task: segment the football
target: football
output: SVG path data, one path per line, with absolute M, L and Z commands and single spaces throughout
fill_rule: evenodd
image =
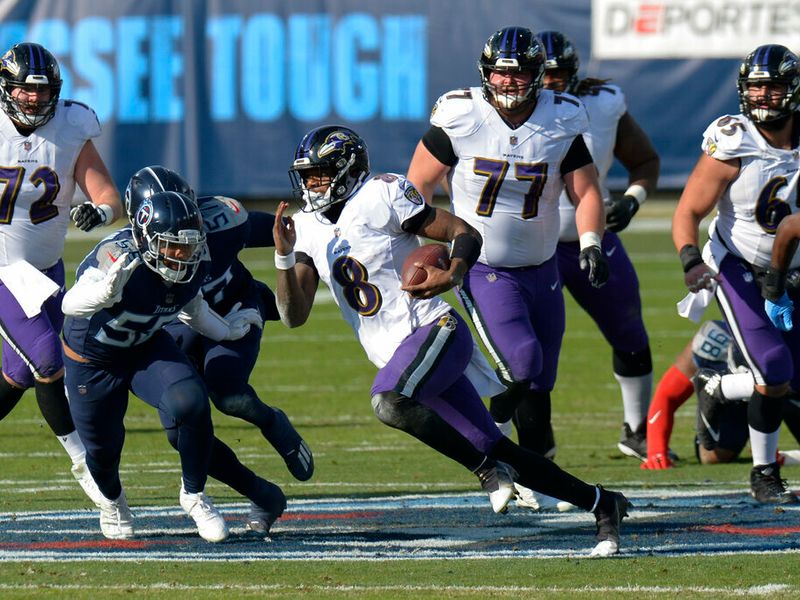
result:
M 423 283 L 427 277 L 427 272 L 422 268 L 415 266 L 415 262 L 430 265 L 445 270 L 450 269 L 449 248 L 442 244 L 427 244 L 415 249 L 411 252 L 403 263 L 401 276 L 403 285 L 417 285 Z

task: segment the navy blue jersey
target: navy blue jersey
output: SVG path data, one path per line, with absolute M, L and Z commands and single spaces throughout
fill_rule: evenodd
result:
M 272 234 L 274 215 L 260 212 L 248 212 L 240 203 L 233 199 L 219 196 L 198 197 L 198 202 L 203 219 L 210 255 L 212 260 L 210 269 L 202 279 L 202 291 L 211 308 L 220 314 L 225 315 L 235 303 L 240 301 L 251 293 L 256 286 L 260 290 L 263 285 L 255 281 L 252 275 L 238 258 L 239 251 L 247 247 L 264 247 L 275 246 Z
M 189 283 L 173 284 L 166 281 L 157 273 L 143 265 L 135 270 L 123 290 L 121 300 L 87 318 L 68 316 L 65 321 L 63 335 L 68 346 L 77 353 L 96 363 L 102 364 L 111 363 L 123 357 L 132 348 L 144 343 L 163 326 L 176 318 L 178 314 L 197 294 L 210 266 L 210 262 L 206 255 Z M 84 258 L 77 271 L 77 279 L 91 267 L 106 271 L 124 252 L 135 253 L 131 227 L 119 230 L 103 240 Z

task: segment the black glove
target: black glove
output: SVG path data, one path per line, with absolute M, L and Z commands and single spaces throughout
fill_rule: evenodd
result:
M 786 273 L 774 268 L 771 265 L 766 271 L 761 282 L 761 287 L 762 297 L 776 304 L 786 291 Z
M 585 248 L 579 253 L 579 266 L 582 271 L 588 270 L 588 277 L 589 281 L 593 287 L 598 288 L 602 287 L 607 282 L 609 275 L 609 267 L 606 259 L 602 252 L 600 247 L 592 245 Z
M 607 229 L 613 232 L 621 232 L 628 226 L 632 218 L 639 209 L 639 203 L 633 196 L 627 195 L 622 196 L 612 196 L 606 207 L 606 225 Z
M 106 223 L 107 219 L 105 212 L 90 201 L 87 201 L 77 206 L 72 208 L 70 212 L 70 216 L 77 227 L 86 232 L 90 231 L 95 228 Z

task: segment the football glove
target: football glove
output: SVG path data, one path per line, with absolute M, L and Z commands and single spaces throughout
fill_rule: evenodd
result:
M 588 277 L 589 281 L 593 287 L 598 288 L 602 287 L 607 282 L 609 275 L 609 268 L 608 263 L 599 246 L 588 246 L 579 252 L 579 266 L 582 271 L 588 271 Z
M 241 302 L 236 303 L 225 317 L 229 327 L 229 332 L 225 339 L 230 341 L 239 339 L 245 336 L 253 325 L 260 329 L 263 328 L 263 321 L 258 310 L 254 308 L 241 309 Z
M 627 195 L 620 196 L 612 196 L 606 205 L 606 228 L 613 232 L 621 232 L 628 226 L 632 218 L 639 209 L 639 203 L 633 196 Z
M 89 201 L 85 202 L 72 208 L 70 212 L 70 217 L 78 228 L 86 232 L 91 230 L 106 223 L 108 219 L 106 212 L 100 207 Z
M 128 251 L 119 256 L 107 272 L 104 281 L 106 287 L 108 299 L 120 299 L 124 287 L 130 278 L 133 272 L 141 263 L 141 258 L 137 255 L 131 255 Z
M 785 291 L 782 296 L 776 301 L 765 299 L 764 304 L 765 311 L 773 325 L 780 330 L 785 332 L 791 330 L 793 326 L 792 320 L 793 302 Z

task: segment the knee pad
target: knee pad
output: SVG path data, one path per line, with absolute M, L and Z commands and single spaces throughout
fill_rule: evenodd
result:
M 206 420 L 210 421 L 210 408 L 205 387 L 200 380 L 189 378 L 171 384 L 164 392 L 162 398 L 162 404 L 170 410 L 172 416 L 178 424 L 186 424 L 201 423 Z
M 649 345 L 642 350 L 634 352 L 621 352 L 614 349 L 613 356 L 613 369 L 616 374 L 622 377 L 638 377 L 650 374 L 652 371 L 652 359 Z

